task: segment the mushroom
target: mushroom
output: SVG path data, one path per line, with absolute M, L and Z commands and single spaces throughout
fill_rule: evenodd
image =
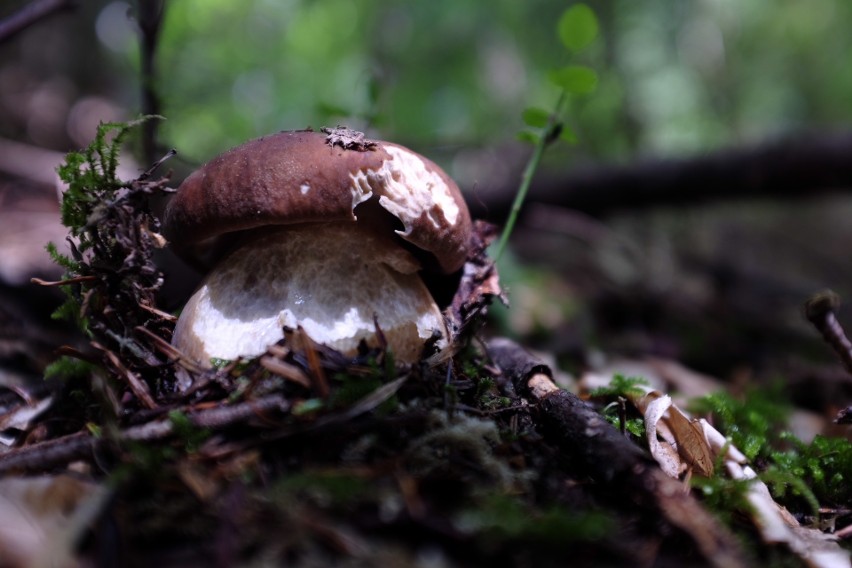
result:
M 470 214 L 456 184 L 433 162 L 401 146 L 385 142 L 367 142 L 360 133 L 334 128 L 328 136 L 312 131 L 287 131 L 256 139 L 221 154 L 188 177 L 166 207 L 163 232 L 176 248 L 226 250 L 183 308 L 171 342 L 186 355 L 205 365 L 213 358 L 229 359 L 257 356 L 283 337 L 283 327 L 302 328 L 312 340 L 352 355 L 362 340 L 372 346 L 378 345 L 377 326 L 398 361 L 412 363 L 422 356 L 425 345 L 434 341 L 438 349 L 446 346 L 447 331 L 442 314 L 420 274 L 437 283 L 458 273 L 466 259 L 471 230 Z

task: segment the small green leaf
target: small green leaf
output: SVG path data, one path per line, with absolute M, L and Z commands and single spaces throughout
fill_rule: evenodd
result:
M 530 131 L 525 130 L 518 133 L 516 138 L 520 141 L 529 143 L 534 145 L 539 143 L 540 139 L 539 135 Z
M 548 72 L 548 78 L 552 83 L 569 93 L 582 95 L 592 93 L 595 89 L 598 81 L 596 72 L 590 68 L 583 66 L 578 66 L 572 65 Z
M 558 138 L 570 144 L 575 144 L 578 142 L 578 138 L 575 132 L 568 126 L 563 124 L 563 127 Z
M 564 11 L 558 22 L 557 29 L 559 37 L 565 47 L 573 52 L 577 52 L 588 46 L 597 36 L 599 27 L 596 15 L 591 8 L 584 4 L 577 4 Z
M 550 118 L 550 113 L 544 109 L 532 107 L 524 110 L 522 114 L 522 119 L 526 125 L 535 128 L 541 128 L 547 125 Z
M 291 412 L 297 416 L 302 416 L 314 413 L 324 408 L 325 406 L 323 400 L 317 398 L 307 399 L 296 404 Z

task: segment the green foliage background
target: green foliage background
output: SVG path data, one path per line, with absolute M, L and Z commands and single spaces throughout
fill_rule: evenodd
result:
M 556 94 L 545 73 L 566 63 L 555 25 L 569 2 L 497 0 L 439 0 L 427 2 L 364 1 L 174 0 L 166 3 L 166 17 L 158 55 L 162 112 L 170 118 L 163 130 L 163 140 L 198 161 L 253 136 L 280 129 L 340 123 L 375 127 L 385 136 L 415 145 L 476 145 L 511 139 L 521 127 L 520 110 L 530 106 L 552 107 Z M 844 63 L 851 47 L 852 4 L 835 0 L 610 1 L 588 2 L 600 18 L 601 34 L 580 61 L 600 72 L 596 96 L 573 101 L 569 111 L 586 153 L 620 159 L 638 153 L 672 154 L 711 148 L 788 132 L 802 126 L 830 126 L 849 121 L 852 110 L 852 67 Z M 125 43 L 113 41 L 114 61 L 133 81 L 137 46 L 128 32 Z

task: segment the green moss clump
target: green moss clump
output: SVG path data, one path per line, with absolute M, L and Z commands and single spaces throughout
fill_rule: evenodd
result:
M 779 483 L 773 483 L 773 491 L 781 498 L 785 497 L 787 488 L 791 489 L 791 493 L 809 499 L 807 493 L 803 488 L 810 490 L 820 504 L 835 507 L 848 507 L 852 500 L 852 444 L 848 439 L 817 436 L 810 444 L 806 444 L 790 434 L 786 434 L 782 437 L 791 445 L 790 449 L 771 452 L 771 460 L 774 465 L 773 471 L 786 472 L 791 479 L 801 481 L 801 485 L 786 478 L 779 478 Z M 811 502 L 812 508 L 815 503 Z

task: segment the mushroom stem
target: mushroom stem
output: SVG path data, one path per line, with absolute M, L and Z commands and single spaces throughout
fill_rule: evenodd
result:
M 187 303 L 176 326 L 173 342 L 182 352 L 205 365 L 213 358 L 232 359 L 242 356 L 257 356 L 283 337 L 283 328 L 300 326 L 314 341 L 353 355 L 362 339 L 372 346 L 377 345 L 376 321 L 397 361 L 411 363 L 420 359 L 425 344 L 436 332 L 447 337 L 443 317 L 418 273 L 420 265 L 412 255 L 391 238 L 383 237 L 353 222 L 305 224 L 283 228 L 268 228 L 257 231 L 244 241 L 215 267 Z

